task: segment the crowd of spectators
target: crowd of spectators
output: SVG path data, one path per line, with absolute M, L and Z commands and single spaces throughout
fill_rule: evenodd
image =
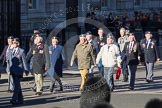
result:
M 87 18 L 90 18 L 98 21 L 104 24 L 116 37 L 116 40 L 119 36 L 119 30 L 122 26 L 123 27 L 130 30 L 132 32 L 134 32 L 138 34 L 139 35 L 143 34 L 146 31 L 150 31 L 154 33 L 154 37 L 157 41 L 157 43 L 159 43 L 158 41 L 160 36 L 162 36 L 162 14 L 160 13 L 150 13 L 136 12 L 132 13 L 131 17 L 127 12 L 121 15 L 115 15 L 114 13 L 110 12 L 107 16 L 100 14 L 96 14 L 93 12 L 90 13 L 87 13 Z M 86 31 L 96 31 L 94 30 L 97 29 L 94 25 L 91 25 L 85 24 L 85 27 Z M 95 32 L 92 34 L 96 35 L 96 33 Z

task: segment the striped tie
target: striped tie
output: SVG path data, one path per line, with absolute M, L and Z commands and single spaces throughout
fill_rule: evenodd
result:
M 6 62 L 7 62 L 9 58 L 9 54 L 10 46 L 8 46 L 6 53 Z

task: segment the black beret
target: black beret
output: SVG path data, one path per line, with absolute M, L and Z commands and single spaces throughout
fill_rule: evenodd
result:
M 19 38 L 15 38 L 14 37 L 13 42 L 20 42 L 20 39 Z
M 130 36 L 134 35 L 134 33 L 129 33 L 129 37 Z
M 10 36 L 6 39 L 14 39 L 14 37 L 12 36 Z
M 59 38 L 55 36 L 53 37 L 52 38 L 52 39 L 56 39 L 59 40 Z
M 85 34 L 81 34 L 81 35 L 78 36 L 80 37 L 86 37 Z
M 107 36 L 107 38 L 109 38 L 114 40 L 114 37 L 112 33 L 108 33 Z
M 88 35 L 92 35 L 91 31 L 89 31 L 85 34 Z
M 40 34 L 39 30 L 34 30 L 34 34 Z
M 145 34 L 153 34 L 149 31 L 146 31 Z

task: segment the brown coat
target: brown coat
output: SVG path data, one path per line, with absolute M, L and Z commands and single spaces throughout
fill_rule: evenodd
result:
M 77 57 L 78 63 L 78 68 L 81 69 L 89 69 L 91 64 L 91 58 L 92 58 L 94 65 L 96 63 L 95 60 L 95 54 L 94 54 L 92 45 L 88 43 L 86 43 L 83 45 L 79 43 L 79 45 L 78 43 L 73 53 L 71 60 L 71 62 L 75 62 L 74 61 Z

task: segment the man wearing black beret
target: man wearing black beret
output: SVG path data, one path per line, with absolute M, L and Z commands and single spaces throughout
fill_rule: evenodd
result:
M 81 34 L 79 37 L 80 40 L 79 45 L 78 43 L 74 51 L 71 59 L 71 63 L 70 65 L 72 66 L 75 59 L 77 58 L 78 62 L 78 68 L 79 68 L 82 80 L 82 82 L 80 86 L 80 90 L 83 90 L 83 87 L 87 79 L 88 72 L 90 68 L 91 62 L 91 57 L 95 66 L 96 65 L 95 58 L 95 54 L 94 54 L 92 45 L 87 42 L 85 34 Z
M 14 37 L 13 36 L 9 36 L 7 39 L 8 45 L 6 45 L 3 50 L 3 51 L 0 56 L 0 60 L 3 60 L 2 65 L 3 63 L 4 68 L 5 67 L 9 58 L 9 50 L 13 49 L 12 48 L 13 40 Z M 8 92 L 12 92 L 13 90 L 13 85 L 12 87 L 13 81 L 12 77 L 8 74 L 8 81 L 9 85 L 8 88 Z M 10 80 L 9 81 L 9 79 L 10 79 Z
M 146 67 L 146 80 L 148 83 L 153 82 L 153 70 L 154 64 L 155 62 L 160 60 L 159 56 L 159 52 L 156 41 L 153 39 L 152 38 L 152 33 L 150 31 L 146 31 L 145 34 L 146 39 L 145 37 L 145 39 L 141 40 L 141 48 L 143 49 L 144 55 L 144 60 Z

